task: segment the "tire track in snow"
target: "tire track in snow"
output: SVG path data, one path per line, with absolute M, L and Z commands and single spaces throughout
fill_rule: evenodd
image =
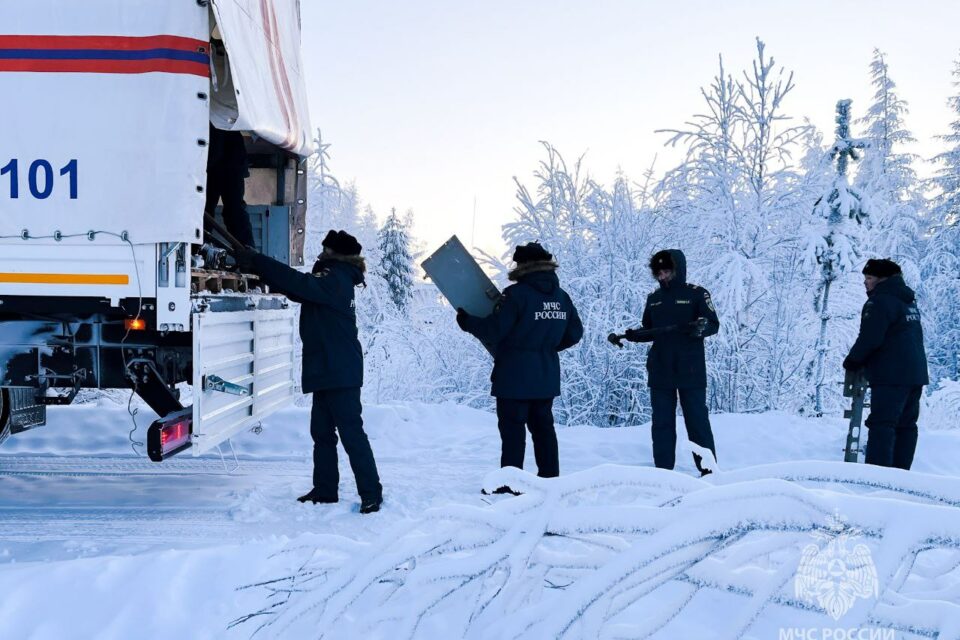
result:
M 88 476 L 92 475 L 107 476 L 179 476 L 190 475 L 219 476 L 252 476 L 267 473 L 276 476 L 300 476 L 311 471 L 310 463 L 293 459 L 261 460 L 241 459 L 237 469 L 225 468 L 219 459 L 193 459 L 168 461 L 163 463 L 154 463 L 142 458 L 102 458 L 98 457 L 64 458 L 12 456 L 0 456 L 0 476 L 34 475 L 57 476 Z
M 269 514 L 262 507 L 293 486 L 310 477 L 311 465 L 305 460 L 287 458 L 264 460 L 241 459 L 239 467 L 225 470 L 220 458 L 184 458 L 159 464 L 132 456 L 110 457 L 64 457 L 0 455 L 0 552 L 7 547 L 16 559 L 76 557 L 76 548 L 95 555 L 141 551 L 145 548 L 179 548 L 238 543 L 278 534 L 295 534 L 311 529 L 311 518 L 289 517 L 294 506 Z

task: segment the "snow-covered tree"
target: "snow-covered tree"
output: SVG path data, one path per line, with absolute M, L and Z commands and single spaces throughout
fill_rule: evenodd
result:
M 693 264 L 702 268 L 700 283 L 710 289 L 721 316 L 721 333 L 708 343 L 713 406 L 734 412 L 771 407 L 773 389 L 770 383 L 777 375 L 766 367 L 785 344 L 772 338 L 782 328 L 768 320 L 788 307 L 783 304 L 793 292 L 782 279 L 784 256 L 795 262 L 796 228 L 806 193 L 791 159 L 810 128 L 807 124 L 791 125 L 783 103 L 794 87 L 792 77 L 768 55 L 763 41 L 756 39 L 757 57 L 739 81 L 725 71 L 721 56 L 720 69 L 710 86 L 701 90 L 707 108 L 680 129 L 665 130 L 672 135 L 667 144 L 686 144 L 688 154 L 683 164 L 668 173 L 661 186 L 663 211 L 676 223 L 676 245 L 687 250 Z
M 934 380 L 945 378 L 960 380 L 960 91 L 949 98 L 948 103 L 954 115 L 949 133 L 939 136 L 948 148 L 932 159 L 939 167 L 931 183 L 934 192 L 928 227 L 931 237 L 927 245 L 922 264 L 922 309 L 931 375 Z M 956 60 L 953 72 L 953 86 L 960 90 L 960 60 Z
M 865 238 L 865 253 L 897 261 L 903 269 L 908 281 L 916 282 L 919 274 L 921 216 L 925 206 L 916 173 L 913 166 L 919 157 L 907 151 L 903 148 L 916 141 L 905 125 L 904 119 L 908 112 L 907 102 L 898 95 L 884 54 L 876 48 L 870 67 L 872 81 L 875 91 L 873 100 L 864 117 L 857 121 L 864 127 L 862 138 L 867 144 L 867 153 L 859 169 L 855 183 L 857 190 L 865 200 L 869 200 L 871 215 L 871 231 Z
M 757 40 L 754 62 L 742 72 L 729 73 L 720 58 L 719 72 L 702 91 L 704 110 L 669 132 L 669 142 L 687 152 L 681 164 L 656 181 L 651 168 L 638 185 L 620 171 L 605 185 L 589 176 L 583 156 L 570 163 L 550 143 L 542 142 L 545 153 L 531 180 L 517 180 L 516 218 L 503 228 L 506 256 L 516 244 L 539 240 L 559 261 L 561 282 L 578 306 L 587 331 L 581 344 L 563 354 L 563 392 L 556 406 L 560 422 L 617 426 L 642 424 L 650 417 L 643 345 L 616 350 L 605 341 L 607 333 L 638 325 L 647 294 L 656 286 L 646 264 L 655 250 L 678 247 L 688 255 L 690 280 L 711 290 L 721 318 L 721 333 L 707 342 L 709 402 L 714 409 L 743 412 L 775 408 L 832 411 L 839 408 L 840 361 L 855 335 L 863 293 L 857 272 L 864 256 L 892 257 L 902 264 L 909 280 L 919 263 L 921 303 L 933 376 L 960 378 L 960 122 L 960 95 L 951 100 L 958 118 L 946 140 L 954 146 L 938 158 L 936 216 L 928 215 L 912 168 L 915 159 L 906 146 L 913 140 L 905 125 L 906 104 L 897 93 L 883 54 L 875 52 L 871 70 L 876 95 L 865 117 L 858 121 L 864 139 L 851 135 L 850 101 L 839 102 L 836 140 L 825 148 L 822 135 L 806 121 L 793 123 L 786 108 L 794 85 L 792 75 L 772 59 L 762 41 Z M 352 185 L 342 186 L 330 173 L 328 145 L 318 138 L 319 153 L 311 164 L 310 247 L 330 228 L 347 228 L 359 238 L 369 265 L 368 286 L 357 294 L 358 323 L 366 362 L 365 398 L 379 402 L 395 400 L 454 401 L 481 407 L 492 405 L 488 394 L 489 354 L 455 326 L 454 312 L 430 283 L 419 279 L 409 222 L 391 212 L 382 225 Z M 484 257 L 500 286 L 506 286 L 507 258 Z M 852 168 L 864 148 L 865 161 Z
M 559 420 L 566 423 L 617 426 L 639 424 L 649 418 L 649 402 L 642 356 L 632 349 L 616 350 L 604 339 L 609 332 L 639 325 L 645 299 L 653 284 L 645 262 L 653 249 L 654 228 L 657 222 L 650 209 L 649 186 L 636 190 L 625 176 L 619 174 L 610 190 L 591 179 L 582 167 L 582 156 L 571 167 L 553 146 L 543 142 L 546 156 L 535 173 L 536 186 L 533 192 L 517 179 L 517 219 L 503 227 L 508 248 L 531 241 L 539 241 L 558 259 L 560 282 L 576 304 L 586 329 L 583 341 L 576 347 L 562 354 L 563 392 L 556 405 Z
M 331 228 L 347 228 L 353 225 L 344 223 L 356 220 L 356 191 L 349 187 L 344 189 L 332 173 L 329 166 L 330 156 L 329 150 L 331 145 L 325 141 L 319 128 L 314 142 L 317 150 L 308 162 L 307 215 L 305 246 L 305 258 L 306 266 L 310 266 L 321 251 L 321 243 L 327 231 Z
M 960 91 L 947 100 L 954 116 L 949 133 L 938 136 L 947 146 L 947 150 L 933 158 L 933 162 L 939 167 L 931 181 L 931 185 L 936 191 L 932 204 L 932 216 L 935 224 L 943 226 L 954 226 L 960 219 Z M 953 86 L 960 90 L 960 59 L 955 62 L 953 73 Z
M 392 301 L 400 312 L 405 311 L 413 295 L 414 269 L 409 225 L 397 215 L 396 209 L 392 209 L 390 214 L 380 229 L 378 235 L 378 244 L 381 254 L 378 275 L 386 281 Z
M 850 132 L 850 108 L 852 100 L 838 100 L 836 122 L 836 139 L 830 151 L 830 158 L 836 162 L 835 176 L 827 191 L 814 204 L 813 211 L 816 222 L 811 228 L 813 235 L 809 239 L 808 260 L 816 265 L 819 278 L 814 306 L 820 320 L 819 332 L 816 342 L 816 359 L 812 374 L 814 393 L 814 409 L 817 414 L 823 414 L 825 389 L 829 384 L 826 377 L 827 353 L 837 356 L 831 346 L 838 343 L 830 333 L 831 320 L 837 313 L 837 303 L 831 304 L 831 295 L 842 276 L 854 270 L 860 257 L 859 246 L 862 234 L 860 228 L 867 218 L 868 211 L 858 191 L 851 186 L 848 174 L 849 163 L 860 159 L 859 150 L 866 146 L 866 141 L 852 138 Z

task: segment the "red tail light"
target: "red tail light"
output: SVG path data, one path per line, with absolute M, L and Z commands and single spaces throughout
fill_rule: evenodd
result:
M 192 409 L 189 408 L 156 421 L 148 428 L 147 439 L 148 456 L 155 462 L 160 462 L 190 447 L 192 431 Z
M 142 318 L 131 318 L 125 320 L 125 330 L 130 331 L 141 331 L 146 329 L 146 321 Z

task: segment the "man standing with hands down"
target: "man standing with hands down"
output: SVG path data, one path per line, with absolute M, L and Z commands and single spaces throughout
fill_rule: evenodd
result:
M 539 476 L 549 478 L 559 476 L 559 455 L 552 408 L 554 398 L 560 395 L 560 366 L 558 353 L 578 343 L 583 335 L 583 327 L 575 307 L 567 293 L 560 286 L 556 272 L 558 265 L 541 245 L 532 242 L 516 248 L 513 259 L 517 266 L 508 276 L 514 284 L 505 289 L 493 313 L 485 318 L 474 317 L 458 308 L 457 321 L 459 326 L 493 348 L 494 358 L 491 395 L 496 397 L 498 423 L 502 445 L 501 466 L 523 467 L 527 427 L 531 434 Z M 500 487 L 495 493 L 515 493 L 508 487 Z
M 843 363 L 844 368 L 850 370 L 864 369 L 871 389 L 871 412 L 865 423 L 869 432 L 866 450 L 866 463 L 909 470 L 912 464 L 918 436 L 917 422 L 923 386 L 929 383 L 920 314 L 914 292 L 905 284 L 899 265 L 889 259 L 870 259 L 862 270 L 868 299 L 862 310 L 860 330 L 857 339 Z
M 353 236 L 343 231 L 330 230 L 322 243 L 323 249 L 310 274 L 303 273 L 251 249 L 236 252 L 239 265 L 256 273 L 271 287 L 301 305 L 300 332 L 303 344 L 302 389 L 304 393 L 312 393 L 311 433 L 314 443 L 313 490 L 299 498 L 299 502 L 338 503 L 339 473 L 337 451 L 338 431 L 350 461 L 361 500 L 360 513 L 378 512 L 382 501 L 382 490 L 374 457 L 362 422 L 361 389 L 363 382 L 363 358 L 357 331 L 354 288 L 364 283 L 365 262 L 360 255 L 362 247 Z
M 704 338 L 716 334 L 719 329 L 719 321 L 708 290 L 686 282 L 686 258 L 679 249 L 662 250 L 652 256 L 650 266 L 653 276 L 659 281 L 659 288 L 648 296 L 642 319 L 642 329 L 628 329 L 623 337 L 632 342 L 653 342 L 647 357 L 647 364 L 652 410 L 652 433 L 654 461 L 657 468 L 674 469 L 676 446 L 676 409 L 678 395 L 689 439 L 693 443 L 716 454 L 706 403 L 706 374 Z M 711 472 L 700 464 L 701 456 L 695 453 L 694 460 L 702 476 Z M 619 346 L 618 336 L 611 335 L 610 340 Z

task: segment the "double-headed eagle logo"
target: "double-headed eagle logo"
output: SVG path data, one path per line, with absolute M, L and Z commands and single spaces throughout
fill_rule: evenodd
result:
M 795 581 L 795 594 L 800 600 L 819 604 L 834 620 L 838 620 L 852 608 L 858 598 L 878 597 L 879 581 L 870 550 L 864 543 L 855 544 L 861 531 L 850 527 L 836 514 L 828 520 L 827 530 L 812 533 L 820 544 L 809 544 L 803 550 Z

